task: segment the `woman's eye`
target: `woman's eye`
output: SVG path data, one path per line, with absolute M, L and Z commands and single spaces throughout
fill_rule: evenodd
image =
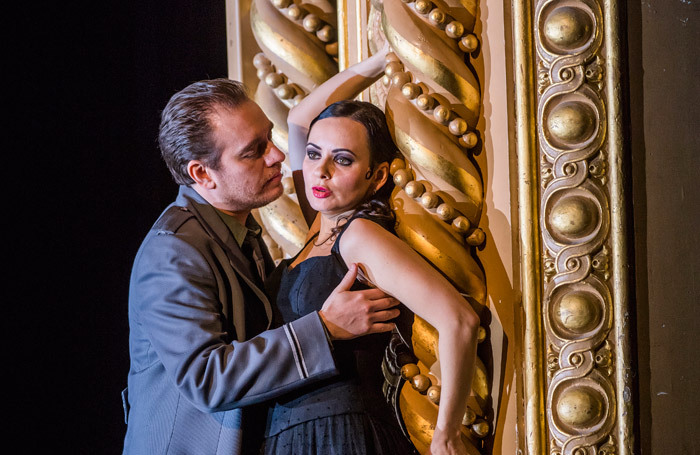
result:
M 343 166 L 347 166 L 351 165 L 353 161 L 350 159 L 346 157 L 341 156 L 337 156 L 335 159 L 335 161 L 339 164 Z
M 317 151 L 313 150 L 307 150 L 306 153 L 308 158 L 314 160 L 314 159 L 318 159 L 320 155 Z

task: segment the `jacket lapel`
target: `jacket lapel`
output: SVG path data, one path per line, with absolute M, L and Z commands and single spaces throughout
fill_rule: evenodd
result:
M 182 185 L 175 205 L 187 207 L 195 216 L 208 234 L 225 252 L 231 266 L 238 275 L 256 295 L 263 304 L 267 318 L 267 328 L 270 328 L 272 321 L 272 309 L 267 296 L 258 284 L 258 280 L 250 274 L 249 260 L 244 256 L 229 229 L 216 212 L 216 209 L 207 202 L 192 188 Z M 264 252 L 269 257 L 265 248 L 261 245 Z

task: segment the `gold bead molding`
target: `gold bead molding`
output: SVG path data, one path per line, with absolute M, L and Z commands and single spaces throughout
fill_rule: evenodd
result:
M 338 72 L 336 59 L 338 48 L 335 35 L 336 11 L 332 3 L 321 0 L 308 5 L 290 0 L 253 0 L 251 4 L 250 19 L 253 34 L 262 52 L 254 56 L 253 63 L 260 81 L 254 98 L 273 123 L 273 141 L 280 150 L 287 151 L 287 131 L 286 118 L 289 109 L 300 102 L 312 89 Z M 284 192 L 283 196 L 269 205 L 256 211 L 266 234 L 266 242 L 275 261 L 292 256 L 302 247 L 308 230 L 294 192 L 288 160 L 282 165 Z
M 486 291 L 483 271 L 473 257 L 474 250 L 485 242 L 485 235 L 479 224 L 483 207 L 483 181 L 471 156 L 478 151 L 479 133 L 475 128 L 480 114 L 481 98 L 478 80 L 468 63 L 470 53 L 478 48 L 478 39 L 473 33 L 478 5 L 474 2 L 452 2 L 421 0 L 384 0 L 381 12 L 381 28 L 393 51 L 388 59 L 382 84 L 386 89 L 385 99 L 381 100 L 392 135 L 404 158 L 391 163 L 390 170 L 396 186 L 392 202 L 397 218 L 397 234 L 430 262 L 473 302 L 486 303 Z M 437 360 L 437 331 L 417 316 L 414 321 L 412 343 L 421 374 L 412 369 L 411 386 L 402 388 L 400 399 L 402 415 L 410 436 L 420 453 L 426 453 L 431 439 L 440 398 L 439 385 L 426 373 Z M 480 454 L 492 426 L 487 420 L 489 400 L 489 380 L 483 362 L 478 358 L 467 414 L 464 419 L 463 438 L 470 454 Z M 486 330 L 482 328 L 480 342 L 486 338 Z M 422 377 L 430 379 L 428 384 Z

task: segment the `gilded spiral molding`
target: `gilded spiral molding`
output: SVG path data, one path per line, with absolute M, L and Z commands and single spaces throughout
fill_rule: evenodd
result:
M 610 249 L 617 246 L 611 238 L 612 223 L 617 220 L 611 212 L 611 188 L 607 176 L 607 164 L 614 150 L 609 147 L 608 102 L 604 84 L 602 70 L 608 49 L 604 45 L 604 10 L 597 0 L 544 0 L 534 2 L 533 28 L 535 59 L 537 69 L 536 130 L 540 170 L 539 220 L 540 225 L 543 286 L 541 318 L 547 354 L 547 374 L 543 384 L 546 425 L 547 450 L 552 455 L 583 455 L 599 453 L 614 453 L 618 442 L 614 433 L 618 418 L 614 357 L 615 343 L 615 309 L 614 288 L 608 268 Z M 543 453 L 546 443 L 535 439 L 539 431 L 533 428 L 530 434 L 536 435 L 528 446 L 532 453 Z M 531 419 L 527 424 L 532 427 L 539 424 Z
M 288 0 L 253 0 L 250 11 L 251 28 L 261 51 L 253 60 L 259 82 L 254 98 L 274 124 L 272 141 L 279 149 L 287 153 L 287 112 L 315 87 L 337 73 L 338 44 L 336 34 L 336 11 L 333 3 L 323 0 L 314 0 L 305 2 Z M 303 245 L 308 231 L 291 182 L 291 169 L 287 159 L 281 168 L 284 176 L 285 191 L 281 198 L 258 210 L 257 214 L 265 231 L 264 238 L 274 260 L 294 255 Z
M 472 32 L 476 19 L 477 5 L 471 2 L 415 0 L 384 0 L 382 4 L 374 1 L 370 22 L 380 24 L 381 29 L 373 34 L 375 48 L 381 48 L 379 40 L 387 40 L 393 51 L 388 57 L 384 75 L 380 87 L 372 92 L 374 102 L 384 108 L 390 130 L 404 158 L 395 160 L 390 169 L 396 187 L 392 202 L 397 218 L 397 234 L 438 269 L 456 287 L 466 296 L 465 303 L 486 304 L 485 275 L 474 257 L 475 249 L 485 241 L 485 234 L 479 227 L 483 204 L 484 189 L 479 170 L 471 156 L 478 144 L 479 132 L 475 130 L 482 106 L 479 83 L 469 64 L 469 53 L 478 48 L 479 40 Z M 426 453 L 433 434 L 439 403 L 439 376 L 436 330 L 417 316 L 413 326 L 412 345 L 418 363 L 403 375 L 410 385 L 401 390 L 400 409 L 409 434 L 419 453 Z M 478 359 L 463 428 L 463 438 L 470 454 L 482 453 L 485 439 L 491 434 L 493 424 L 489 420 L 489 379 L 482 361 Z

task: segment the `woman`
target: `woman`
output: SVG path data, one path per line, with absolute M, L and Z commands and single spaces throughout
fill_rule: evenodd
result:
M 382 111 L 369 103 L 342 100 L 352 98 L 382 74 L 386 49 L 335 76 L 318 88 L 289 113 L 289 151 L 301 205 L 306 214 L 318 213 L 308 242 L 296 257 L 282 262 L 270 281 L 271 291 L 277 293 L 280 316 L 284 322 L 316 310 L 326 323 L 321 305 L 352 265 L 357 264 L 364 280 L 392 295 L 438 330 L 441 365 L 441 400 L 435 432 L 430 448 L 432 454 L 466 454 L 460 432 L 474 366 L 478 317 L 455 288 L 415 252 L 393 234 L 394 216 L 388 203 L 393 185 L 388 166 L 397 153 Z M 313 387 L 282 398 L 273 405 L 269 413 L 264 453 L 405 454 L 411 451 L 381 393 L 381 360 L 389 335 L 385 333 L 333 343 L 340 375 Z M 352 289 L 367 286 L 357 281 Z M 328 327 L 332 335 L 337 327 Z

